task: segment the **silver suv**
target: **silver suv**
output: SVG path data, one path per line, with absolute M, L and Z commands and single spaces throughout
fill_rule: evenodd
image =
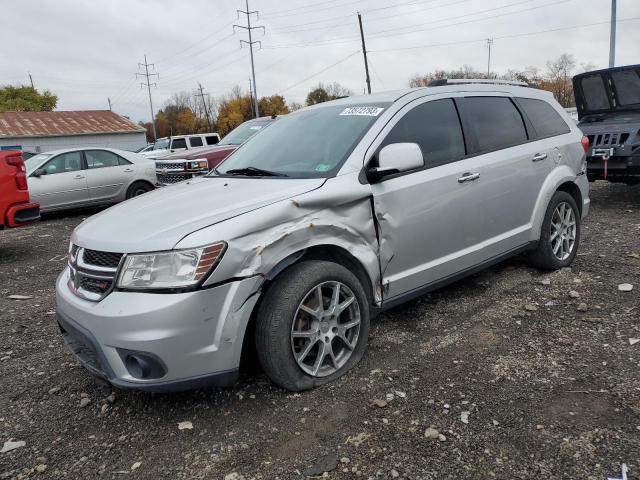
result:
M 372 315 L 516 254 L 526 251 L 533 264 L 546 270 L 570 266 L 579 247 L 581 219 L 588 213 L 589 203 L 583 136 L 550 93 L 512 84 L 445 83 L 439 86 L 347 98 L 303 109 L 284 117 L 246 143 L 207 176 L 156 191 L 111 208 L 86 220 L 72 233 L 68 266 L 57 280 L 57 316 L 64 338 L 86 369 L 119 387 L 161 391 L 234 383 L 237 377 L 243 346 L 255 348 L 260 363 L 273 382 L 291 391 L 313 388 L 345 374 L 364 356 Z

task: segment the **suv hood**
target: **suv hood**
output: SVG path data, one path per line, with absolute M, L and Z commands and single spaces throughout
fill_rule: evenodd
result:
M 219 152 L 232 151 L 239 147 L 236 145 L 215 145 L 217 146 L 200 147 L 186 151 L 184 150 L 168 153 L 158 157 L 154 160 L 174 160 L 181 159 L 192 160 L 206 157 L 211 154 Z
M 606 69 L 583 73 L 573 77 L 573 84 L 575 100 L 579 118 L 581 121 L 585 115 L 640 111 L 640 64 Z
M 159 189 L 119 204 L 89 218 L 78 226 L 72 236 L 72 242 L 77 245 L 100 251 L 128 253 L 170 250 L 184 237 L 198 230 L 276 202 L 291 198 L 318 188 L 324 183 L 326 179 L 300 179 L 205 177 Z M 212 242 L 226 240 L 223 238 L 211 238 Z

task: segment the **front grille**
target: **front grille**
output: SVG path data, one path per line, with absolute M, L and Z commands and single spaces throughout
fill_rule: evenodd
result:
M 156 162 L 156 169 L 160 170 L 164 169 L 175 170 L 184 170 L 185 166 L 186 165 L 182 162 Z
M 172 184 L 180 182 L 187 180 L 191 178 L 191 174 L 168 175 L 164 175 L 158 174 L 157 177 L 158 181 L 163 184 Z
M 88 264 L 103 267 L 117 268 L 119 264 L 121 258 L 123 254 L 120 253 L 104 252 L 86 249 L 84 250 L 83 259 L 86 264 Z
M 630 135 L 629 133 L 606 133 L 604 134 L 598 134 L 588 135 L 588 137 L 591 147 L 610 147 L 624 145 Z
M 112 291 L 114 286 L 119 264 L 123 256 L 123 253 L 106 252 L 87 249 L 73 245 L 71 249 L 69 259 L 70 274 L 69 285 L 72 291 L 78 296 L 87 300 L 94 301 L 99 301 Z

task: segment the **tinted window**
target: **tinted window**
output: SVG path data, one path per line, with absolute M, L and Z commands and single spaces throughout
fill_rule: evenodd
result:
M 182 138 L 178 139 L 173 140 L 171 145 L 171 149 L 186 149 L 187 147 L 186 143 L 186 139 Z
M 426 166 L 431 167 L 458 160 L 465 155 L 465 150 L 462 132 L 455 106 L 451 98 L 423 103 L 409 111 L 392 129 L 382 144 L 381 148 L 388 144 L 409 142 L 418 144 L 422 151 Z
M 543 100 L 533 99 L 519 98 L 518 101 L 527 116 L 531 122 L 539 138 L 542 138 L 569 133 L 570 129 L 562 118 L 553 107 Z
M 207 145 L 214 145 L 218 143 L 219 141 L 218 137 L 216 136 L 208 136 L 207 135 L 206 140 Z
M 618 102 L 621 106 L 637 104 L 640 103 L 640 76 L 638 70 L 625 70 L 621 71 L 613 72 L 611 75 L 616 89 Z
M 592 111 L 609 109 L 610 107 L 608 97 L 602 77 L 599 75 L 593 75 L 595 76 L 586 77 L 581 80 L 581 85 L 585 99 L 586 104 L 586 110 Z
M 68 153 L 62 154 L 55 157 L 45 164 L 44 168 L 48 175 L 49 174 L 63 173 L 77 171 L 82 169 L 81 152 L 70 152 Z
M 203 142 L 201 137 L 193 136 L 195 137 L 189 137 L 189 142 L 191 147 L 199 147 L 203 146 Z
M 105 151 L 96 150 L 94 151 L 85 151 L 85 155 L 87 163 L 88 169 L 104 168 L 109 167 L 118 166 L 119 164 L 118 156 L 111 152 Z
M 527 135 L 522 117 L 510 99 L 503 97 L 467 97 L 458 101 L 461 114 L 465 123 L 465 127 L 469 128 L 477 141 L 479 152 L 493 151 L 527 142 Z

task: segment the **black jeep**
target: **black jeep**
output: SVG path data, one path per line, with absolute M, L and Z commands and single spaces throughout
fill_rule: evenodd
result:
M 590 148 L 587 154 L 587 175 L 589 180 L 604 179 L 611 181 L 632 184 L 640 183 L 640 65 L 634 65 L 587 72 L 573 77 L 574 92 L 579 118 L 578 126 L 589 139 Z

